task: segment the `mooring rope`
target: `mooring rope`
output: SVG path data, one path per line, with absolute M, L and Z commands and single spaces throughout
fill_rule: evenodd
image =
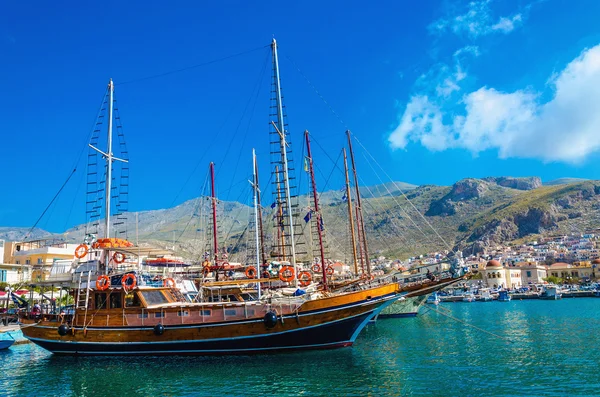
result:
M 454 320 L 462 324 L 473 328 L 477 330 L 493 336 L 506 341 L 511 344 L 515 343 L 514 341 L 506 337 L 496 334 L 492 332 L 476 326 L 467 322 L 463 320 L 461 320 L 449 314 L 433 308 L 432 307 L 428 307 L 428 309 L 442 315 Z M 423 313 L 424 314 L 428 312 Z

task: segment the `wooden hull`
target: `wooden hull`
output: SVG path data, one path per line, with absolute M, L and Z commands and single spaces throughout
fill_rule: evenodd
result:
M 58 332 L 59 323 L 47 321 L 31 326 L 24 326 L 22 330 L 25 337 L 40 346 L 56 354 L 81 355 L 161 355 L 186 354 L 215 355 L 263 353 L 295 350 L 337 348 L 352 345 L 363 327 L 385 307 L 397 299 L 396 285 L 386 285 L 381 287 L 304 302 L 296 311 L 280 314 L 274 328 L 268 328 L 262 317 L 204 323 L 165 324 L 163 335 L 155 335 L 154 326 L 159 322 L 136 326 L 105 326 L 93 325 L 88 327 L 74 326 L 67 335 L 61 336 Z M 203 305 L 203 310 L 210 306 Z

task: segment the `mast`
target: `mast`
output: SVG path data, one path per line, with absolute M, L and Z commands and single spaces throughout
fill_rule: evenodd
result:
M 256 209 L 258 220 L 258 230 L 260 241 L 260 251 L 262 262 L 261 260 L 260 265 L 266 265 L 267 263 L 265 248 L 264 235 L 263 223 L 261 205 L 261 199 L 259 186 L 258 165 L 255 153 L 253 148 L 254 168 L 254 181 L 256 188 L 255 190 L 256 194 Z M 261 275 L 260 268 L 257 268 L 257 275 Z M 258 262 L 256 266 L 259 266 Z
M 262 230 L 258 231 L 262 228 L 262 224 L 259 228 L 259 214 L 260 210 L 259 203 L 259 190 L 257 168 L 257 164 L 255 151 L 253 148 L 252 152 L 253 160 L 253 187 L 254 192 L 255 222 L 256 227 L 255 228 L 256 260 L 256 278 L 258 279 L 262 277 L 260 257 L 261 256 L 259 238 L 259 234 L 262 234 Z M 261 291 L 260 282 L 257 282 L 257 289 L 258 301 L 261 297 Z M 263 257 L 264 259 L 264 252 Z
M 319 243 L 323 281 L 324 290 L 327 291 L 328 290 L 325 257 L 323 243 L 323 239 L 321 227 L 323 223 L 321 215 L 319 210 L 318 197 L 313 165 L 313 161 L 311 153 L 311 149 L 309 135 L 309 133 L 306 129 L 305 134 L 306 143 L 307 147 L 307 153 L 309 161 L 309 167 L 312 186 L 313 197 L 316 216 L 317 228 L 318 233 Z
M 348 208 L 349 218 L 350 232 L 351 236 L 354 266 L 355 275 L 358 276 L 358 267 L 357 252 L 355 232 L 354 225 L 354 220 L 352 206 L 351 192 L 349 178 L 349 172 L 348 168 L 347 159 L 346 149 L 344 147 L 343 149 L 344 167 L 345 171 L 346 191 L 347 202 Z
M 128 160 L 113 156 L 112 147 L 113 111 L 114 99 L 114 85 L 111 78 L 108 85 L 109 100 L 108 101 L 108 120 L 107 143 L 107 148 L 105 152 L 96 147 L 91 143 L 88 144 L 89 147 L 102 155 L 106 162 L 105 198 L 105 219 L 104 238 L 110 238 L 110 217 L 111 201 L 112 179 L 112 163 L 115 161 L 119 161 L 124 163 L 128 163 Z M 110 250 L 104 250 L 102 263 L 99 269 L 100 272 L 105 273 L 106 267 L 110 259 Z
M 108 130 L 106 158 L 106 172 L 105 195 L 105 225 L 104 238 L 110 238 L 110 216 L 111 200 L 112 178 L 112 163 L 113 159 L 112 148 L 112 136 L 113 114 L 113 103 L 114 85 L 112 79 L 110 79 L 108 87 L 109 91 L 108 123 Z
M 281 260 L 285 261 L 285 237 L 283 232 L 281 229 L 281 225 L 283 225 L 283 212 L 281 196 L 281 192 L 279 171 L 279 167 L 277 165 L 275 168 L 277 192 L 277 235 L 280 240 L 281 252 L 277 255 L 281 254 Z
M 217 226 L 217 201 L 215 191 L 214 167 L 214 163 L 212 161 L 210 164 L 211 182 L 211 199 L 212 209 L 213 231 L 213 245 L 215 266 L 217 266 L 218 256 L 218 249 Z
M 361 199 L 355 162 L 354 155 L 352 147 L 350 131 L 348 129 L 346 132 L 351 160 L 352 168 L 354 179 L 356 192 L 357 206 L 357 214 L 358 222 L 359 234 L 362 234 L 362 241 L 363 245 L 365 262 L 366 262 L 367 274 L 370 275 L 371 273 L 367 242 L 365 230 Z
M 289 183 L 288 164 L 286 147 L 287 145 L 285 137 L 285 129 L 283 117 L 283 111 L 281 93 L 279 67 L 276 41 L 274 38 L 272 42 L 273 61 L 275 72 L 275 85 L 277 109 L 277 126 L 272 122 L 280 137 L 280 146 L 283 165 L 282 165 L 286 198 L 285 198 L 289 221 L 291 252 L 291 263 L 294 268 L 295 274 L 297 277 L 298 271 L 296 260 L 293 221 L 290 188 Z M 295 276 L 294 282 L 296 288 L 298 285 L 298 280 Z

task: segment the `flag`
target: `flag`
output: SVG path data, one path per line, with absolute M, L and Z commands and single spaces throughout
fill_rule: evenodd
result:
M 323 219 L 324 218 L 320 217 L 319 218 L 320 227 L 321 231 L 324 231 L 324 226 Z
M 28 302 L 24 299 L 13 293 L 10 293 L 11 297 L 11 298 L 16 306 L 20 308 L 24 308 L 28 306 Z
M 307 224 L 311 219 L 312 214 L 310 210 L 305 216 L 304 219 Z
M 304 170 L 305 172 L 309 172 L 309 159 L 306 155 L 304 159 Z
M 273 202 L 270 207 L 273 208 L 275 208 L 277 204 L 275 203 L 277 202 Z
M 344 196 L 343 194 L 342 199 L 343 202 L 347 202 L 348 201 L 347 196 L 344 192 Z

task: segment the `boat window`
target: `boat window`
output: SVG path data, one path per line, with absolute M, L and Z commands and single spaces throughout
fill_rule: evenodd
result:
M 139 298 L 137 294 L 133 293 L 132 293 L 125 295 L 125 307 L 137 307 L 141 306 L 141 303 Z
M 111 294 L 109 299 L 110 301 L 110 308 L 113 309 L 118 309 L 122 307 L 121 296 L 118 292 L 117 294 Z
M 155 312 L 154 315 L 155 319 L 156 318 L 166 317 L 166 313 L 162 312 Z
M 95 302 L 95 309 L 106 309 L 107 305 L 107 294 L 105 293 L 96 293 L 94 298 Z
M 178 316 L 183 317 L 189 316 L 189 311 L 185 310 L 181 310 L 177 312 Z
M 142 319 L 147 318 L 148 318 L 148 314 L 146 311 L 145 313 L 139 314 L 138 313 L 138 318 Z
M 247 315 L 250 316 L 254 316 L 255 314 L 255 310 L 253 309 L 248 309 L 247 311 Z
M 233 316 L 237 315 L 237 310 L 235 309 L 225 309 L 225 315 L 229 316 Z
M 200 310 L 200 315 L 203 316 L 211 316 L 212 314 L 212 310 L 208 309 L 204 309 L 206 310 Z
M 148 305 L 152 305 L 159 304 L 168 303 L 168 301 L 166 297 L 162 294 L 162 291 L 158 290 L 149 290 L 147 291 L 141 291 L 141 293 L 144 299 Z

